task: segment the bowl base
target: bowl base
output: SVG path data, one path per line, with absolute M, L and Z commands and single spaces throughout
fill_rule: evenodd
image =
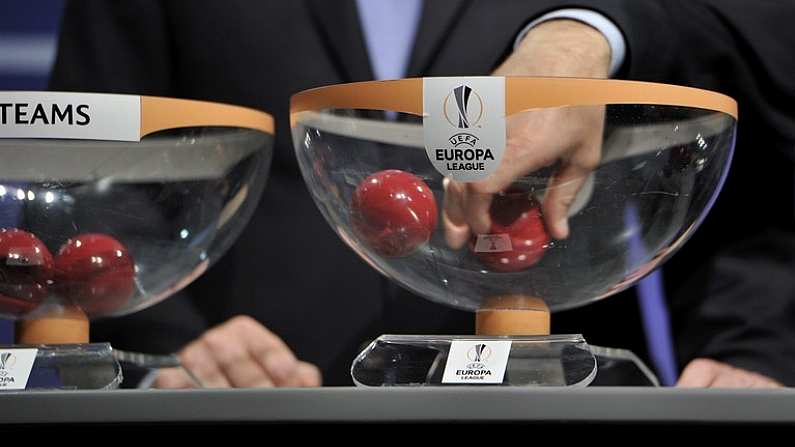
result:
M 8 345 L 0 346 L 0 391 L 63 390 L 92 390 L 117 388 L 122 383 L 122 371 L 119 363 L 114 356 L 110 345 L 106 343 L 95 343 L 91 344 L 46 344 Z
M 544 387 L 627 386 L 659 386 L 659 382 L 649 368 L 631 352 L 624 350 L 589 346 L 581 335 L 513 336 L 438 336 L 416 335 L 383 335 L 370 344 L 353 362 L 351 372 L 354 383 L 358 386 L 372 387 L 391 386 L 493 386 Z

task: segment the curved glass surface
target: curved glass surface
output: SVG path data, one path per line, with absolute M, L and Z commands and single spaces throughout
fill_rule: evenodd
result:
M 597 375 L 597 360 L 581 335 L 564 335 L 533 337 L 527 336 L 509 337 L 438 336 L 383 335 L 374 341 L 358 355 L 351 365 L 351 376 L 356 386 L 459 386 L 486 385 L 482 383 L 461 381 L 444 381 L 448 368 L 457 369 L 457 362 L 448 363 L 453 345 L 456 341 L 477 342 L 485 345 L 510 340 L 511 345 L 505 361 L 504 376 L 489 384 L 496 386 L 567 387 L 587 387 Z M 465 368 L 489 369 L 495 365 L 485 363 L 464 365 Z
M 31 318 L 52 313 L 54 307 L 77 305 L 92 318 L 131 313 L 159 302 L 189 284 L 223 254 L 244 227 L 258 201 L 267 177 L 271 157 L 272 135 L 244 128 L 214 126 L 165 130 L 147 136 L 138 142 L 36 139 L 0 139 L 0 276 L 0 315 L 7 318 Z
M 293 113 L 293 136 L 298 158 L 306 183 L 325 218 L 344 241 L 378 271 L 428 299 L 459 308 L 476 310 L 492 297 L 513 296 L 540 298 L 553 310 L 572 308 L 615 294 L 633 284 L 674 253 L 696 229 L 716 198 L 729 167 L 733 149 L 736 120 L 726 113 L 690 107 L 642 104 L 612 104 L 532 109 L 507 117 L 508 148 L 496 173 L 481 185 L 450 182 L 435 169 L 425 152 L 421 117 L 397 112 L 333 108 Z M 550 219 L 554 202 L 565 203 L 569 234 L 561 234 L 560 225 Z M 508 181 L 487 183 L 502 170 L 514 173 Z

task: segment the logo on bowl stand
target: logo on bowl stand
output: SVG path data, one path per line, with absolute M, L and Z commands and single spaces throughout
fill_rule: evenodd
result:
M 4 352 L 0 354 L 0 381 L 1 381 L 10 374 L 10 370 L 15 366 L 17 360 L 16 356 L 9 352 Z
M 491 348 L 487 347 L 489 346 L 481 343 L 471 347 L 467 353 L 467 357 L 472 363 L 465 366 L 469 369 L 478 370 L 486 368 L 486 363 L 491 355 Z
M 504 106 L 504 78 L 428 78 L 424 80 L 424 136 L 426 151 L 431 162 L 438 171 L 445 176 L 457 181 L 475 181 L 485 179 L 499 164 L 505 143 Z
M 0 390 L 19 390 L 25 388 L 37 353 L 37 349 L 11 349 L 13 350 L 0 351 Z
M 488 384 L 502 384 L 509 356 L 511 344 L 511 340 L 454 340 L 451 344 L 442 380 L 443 383 Z

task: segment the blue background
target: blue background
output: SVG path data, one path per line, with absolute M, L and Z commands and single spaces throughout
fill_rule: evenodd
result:
M 0 90 L 41 90 L 46 88 L 48 78 L 55 55 L 58 29 L 63 7 L 63 0 L 1 0 L 0 5 Z M 13 341 L 13 325 L 9 322 L 0 320 L 0 343 L 9 343 Z
M 1 0 L 0 5 L 0 90 L 40 90 L 45 88 L 55 53 L 58 29 L 63 7 L 63 0 Z

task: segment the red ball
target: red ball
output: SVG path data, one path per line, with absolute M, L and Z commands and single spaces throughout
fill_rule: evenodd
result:
M 114 238 L 101 234 L 81 234 L 67 241 L 60 249 L 55 259 L 56 282 L 63 296 L 79 306 L 90 316 L 99 316 L 112 313 L 125 306 L 134 293 L 134 262 L 126 247 Z
M 432 191 L 424 181 L 415 175 L 399 170 L 386 170 L 375 173 L 363 180 L 358 186 L 353 195 L 350 212 L 351 223 L 356 233 L 369 247 L 382 256 L 391 257 L 405 256 L 411 253 L 418 247 L 429 240 L 436 226 L 437 220 L 437 205 Z
M 485 238 L 478 247 L 478 235 L 474 235 L 470 243 L 470 247 L 480 261 L 492 271 L 501 272 L 518 272 L 533 266 L 540 261 L 549 245 L 550 237 L 545 228 L 539 204 L 528 193 L 506 193 L 494 197 L 490 210 L 492 224 L 488 235 L 480 235 L 481 239 Z
M 46 298 L 48 291 L 48 283 L 53 277 L 53 257 L 45 245 L 34 235 L 28 232 L 16 229 L 5 229 L 0 229 L 0 314 L 10 315 L 15 317 L 23 315 L 33 310 Z

